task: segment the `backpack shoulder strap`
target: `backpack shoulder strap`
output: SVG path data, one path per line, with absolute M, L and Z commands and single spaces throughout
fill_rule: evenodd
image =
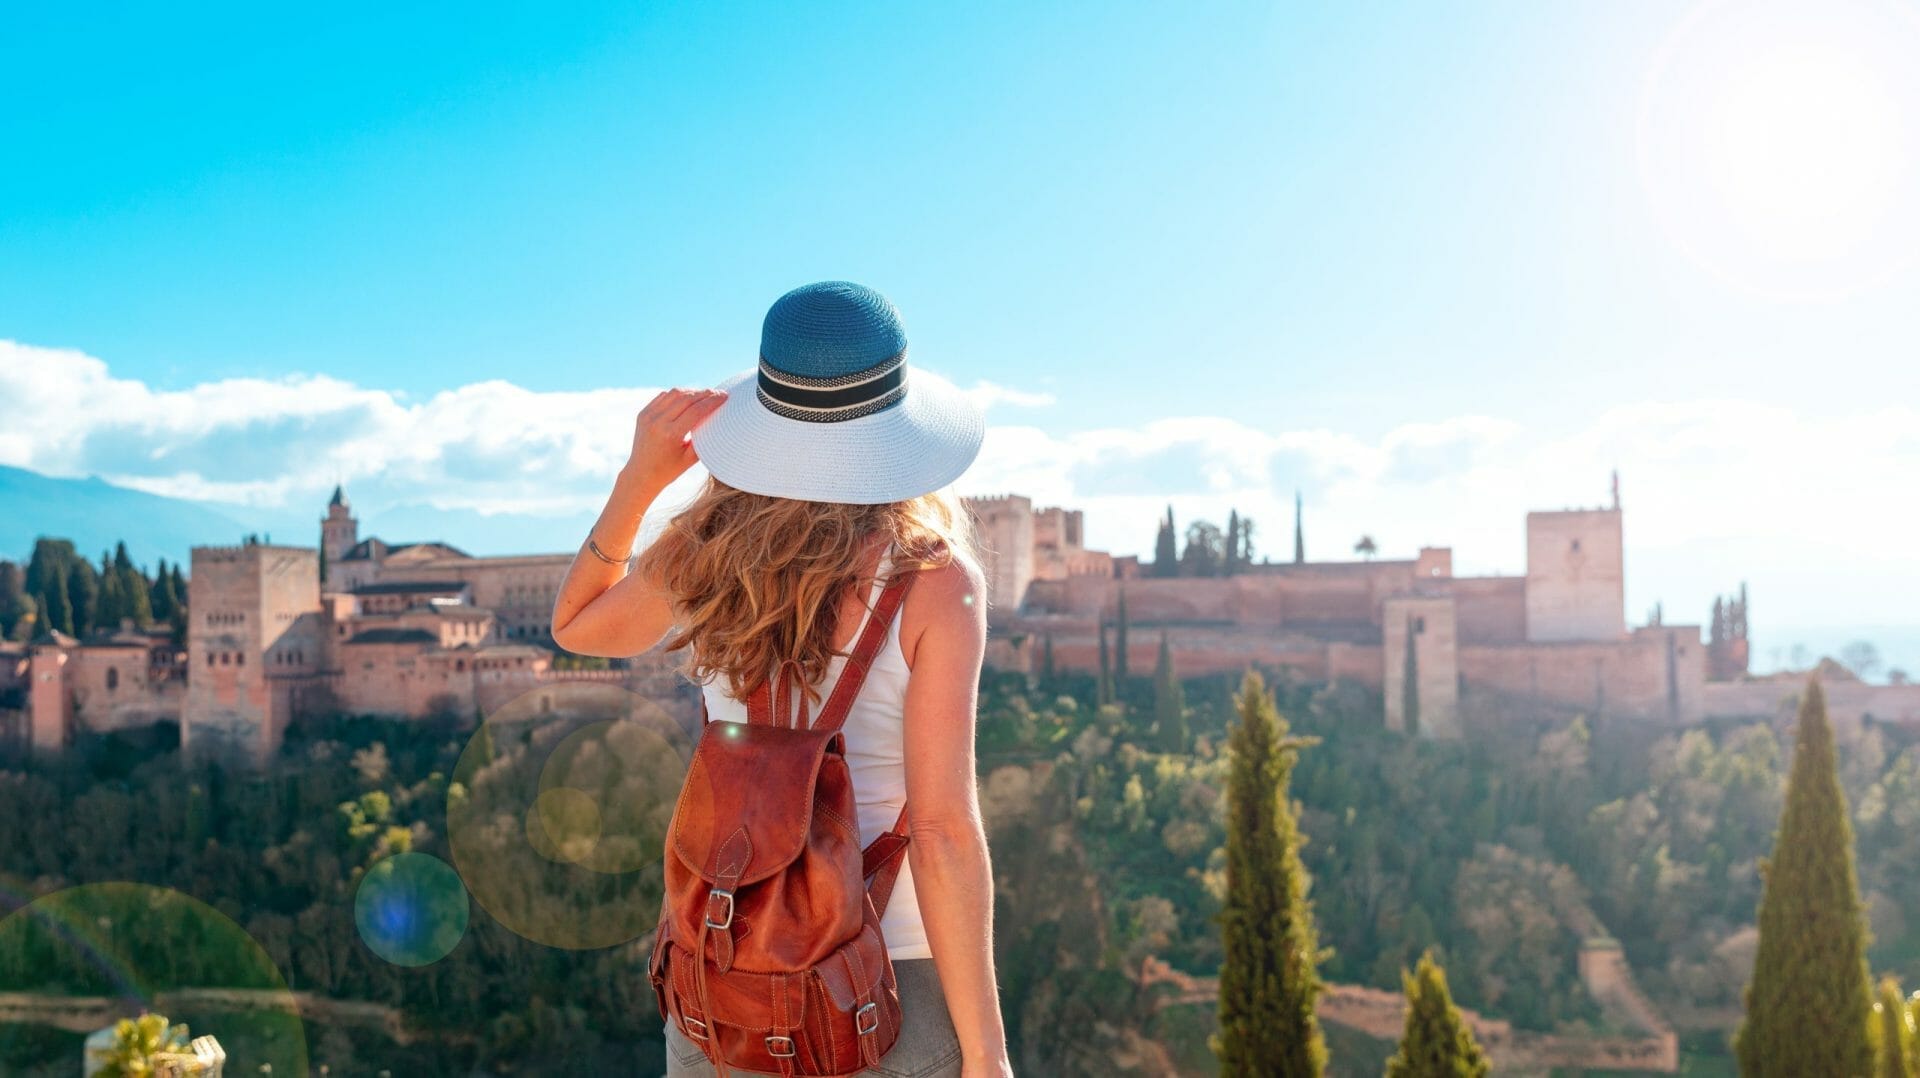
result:
M 814 725 L 813 729 L 840 729 L 848 712 L 887 636 L 894 618 L 918 574 L 915 570 L 894 575 L 883 589 L 867 618 L 853 650 L 835 681 L 835 685 Z
M 862 875 L 877 918 L 884 915 L 910 839 L 907 807 L 903 804 L 900 814 L 892 828 L 874 839 L 863 851 Z

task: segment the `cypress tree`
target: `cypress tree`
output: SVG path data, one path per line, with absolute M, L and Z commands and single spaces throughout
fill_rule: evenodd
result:
M 1413 618 L 1409 615 L 1406 628 L 1406 649 L 1402 690 L 1403 698 L 1403 723 L 1408 734 L 1417 734 L 1419 729 L 1419 693 L 1417 657 Z
M 1119 589 L 1117 604 L 1117 621 L 1115 641 L 1115 660 L 1114 669 L 1116 688 L 1129 676 L 1128 661 L 1128 619 L 1125 588 L 1123 583 Z
M 1224 562 L 1222 576 L 1232 576 L 1238 571 L 1241 524 L 1237 510 L 1230 510 L 1229 522 L 1225 541 Z
M 1873 1038 L 1876 1057 L 1875 1078 L 1914 1078 L 1912 1065 L 1916 1051 L 1920 1050 L 1912 1013 L 1907 1000 L 1903 998 L 1897 980 L 1888 974 L 1880 981 L 1878 997 L 1874 1005 Z
M 1175 529 L 1173 509 L 1169 503 L 1165 517 L 1160 526 L 1156 541 L 1153 575 L 1157 577 L 1172 577 L 1178 575 L 1178 562 L 1177 533 Z
M 51 564 L 47 572 L 45 591 L 40 598 L 40 608 L 45 616 L 41 623 L 48 629 L 74 635 L 74 616 L 64 565 L 57 561 Z
M 1912 1035 L 1909 1044 L 1907 1067 L 1909 1075 L 1920 1078 L 1920 991 L 1916 991 L 1906 1000 L 1907 1012 L 1907 1028 Z
M 114 557 L 114 572 L 119 577 L 122 600 L 122 615 L 132 617 L 136 627 L 146 626 L 152 619 L 151 599 L 147 579 L 144 573 L 133 564 L 123 541 L 118 541 Z
M 98 627 L 112 629 L 118 627 L 121 618 L 130 614 L 120 576 L 111 572 L 102 575 L 100 591 L 96 601 L 95 618 Z
M 71 622 L 71 627 L 64 630 L 77 637 L 83 637 L 94 628 L 99 590 L 97 575 L 90 561 L 82 557 L 74 557 L 65 569 L 65 579 Z
M 15 630 L 32 608 L 24 589 L 23 572 L 20 566 L 9 560 L 0 560 L 0 640 L 14 639 Z
M 1056 680 L 1056 671 L 1052 636 L 1049 631 L 1043 637 L 1041 673 L 1041 680 L 1043 685 L 1050 687 L 1054 685 Z
M 157 560 L 157 569 L 155 578 L 150 585 L 151 604 L 150 608 L 152 620 L 164 622 L 171 618 L 175 599 L 172 587 L 172 581 L 166 561 L 162 558 Z
M 1223 956 L 1220 978 L 1218 1053 L 1225 1078 L 1298 1078 L 1322 1075 L 1328 1058 L 1314 1008 L 1321 989 L 1316 968 L 1322 959 L 1299 851 L 1300 839 L 1288 794 L 1290 774 L 1299 749 L 1318 740 L 1292 737 L 1258 671 L 1248 669 L 1235 702 L 1239 717 L 1228 737 L 1231 762 L 1227 791 L 1226 896 L 1221 913 Z
M 1098 655 L 1099 666 L 1096 693 L 1096 706 L 1112 702 L 1113 692 L 1110 668 L 1110 660 L 1104 621 L 1100 621 L 1098 625 L 1099 646 Z
M 1183 690 L 1173 668 L 1168 634 L 1162 630 L 1155 676 L 1155 722 L 1161 750 L 1170 753 L 1186 752 L 1189 732 Z
M 1305 564 L 1304 540 L 1303 504 L 1300 492 L 1296 489 L 1296 524 L 1294 536 L 1294 564 Z
M 1451 1000 L 1444 970 L 1428 953 L 1423 953 L 1413 974 L 1401 973 L 1407 1002 L 1405 1028 L 1396 1054 L 1387 1061 L 1385 1078 L 1484 1078 L 1492 1072 L 1490 1062 Z
M 1758 911 L 1759 941 L 1753 972 L 1744 993 L 1745 1017 L 1734 1041 L 1743 1076 L 1868 1075 L 1873 1061 L 1868 1036 L 1873 994 L 1866 960 L 1867 930 L 1853 862 L 1853 837 L 1822 689 L 1817 679 L 1810 679 L 1799 708 L 1794 755 L 1772 855 L 1762 865 L 1763 888 Z

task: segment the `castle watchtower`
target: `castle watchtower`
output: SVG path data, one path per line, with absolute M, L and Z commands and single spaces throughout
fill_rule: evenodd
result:
M 1621 509 L 1615 508 L 1530 512 L 1527 516 L 1526 637 L 1529 642 L 1614 641 L 1625 636 L 1623 543 Z
M 337 485 L 328 504 L 326 517 L 322 521 L 322 553 L 329 570 L 349 551 L 358 543 L 357 521 L 341 486 Z M 329 572 L 329 583 L 331 586 L 333 573 Z
M 283 674 L 312 671 L 322 663 L 323 635 L 315 631 L 321 609 L 316 552 L 312 548 L 251 543 L 236 546 L 204 546 L 191 549 L 188 693 L 180 724 L 183 751 L 200 741 L 224 742 L 259 760 L 275 750 L 291 709 Z
M 1035 575 L 1035 515 L 1031 498 L 1019 495 L 963 498 L 963 505 L 971 516 L 980 543 L 983 566 L 988 585 L 989 623 L 998 624 L 1017 612 Z

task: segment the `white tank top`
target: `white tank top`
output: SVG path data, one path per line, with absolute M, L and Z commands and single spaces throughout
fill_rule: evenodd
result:
M 894 825 L 906 801 L 903 737 L 904 702 L 910 670 L 900 644 L 900 610 L 896 610 L 884 641 L 848 711 L 842 732 L 857 810 L 857 824 L 863 846 Z M 918 905 L 910 866 L 905 857 L 880 926 L 891 959 L 932 958 Z M 708 680 L 700 684 L 710 721 L 747 722 L 747 706 Z M 845 655 L 834 655 L 816 688 L 821 690 L 819 703 L 810 702 L 810 720 L 816 719 L 846 663 Z M 881 581 L 877 579 L 867 600 L 863 628 L 881 591 Z M 893 546 L 890 542 L 879 563 L 881 579 L 892 562 Z

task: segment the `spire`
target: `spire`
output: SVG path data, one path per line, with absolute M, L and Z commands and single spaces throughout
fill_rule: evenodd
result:
M 344 494 L 343 487 L 337 483 L 328 504 L 329 508 L 337 506 L 344 508 L 350 508 L 349 504 Z
M 1612 494 L 1612 508 L 1616 511 L 1620 509 L 1620 496 L 1619 473 L 1616 467 L 1612 472 L 1611 492 Z
M 1301 493 L 1297 487 L 1296 492 L 1296 523 L 1294 539 L 1294 564 L 1305 564 L 1303 524 L 1303 505 Z

